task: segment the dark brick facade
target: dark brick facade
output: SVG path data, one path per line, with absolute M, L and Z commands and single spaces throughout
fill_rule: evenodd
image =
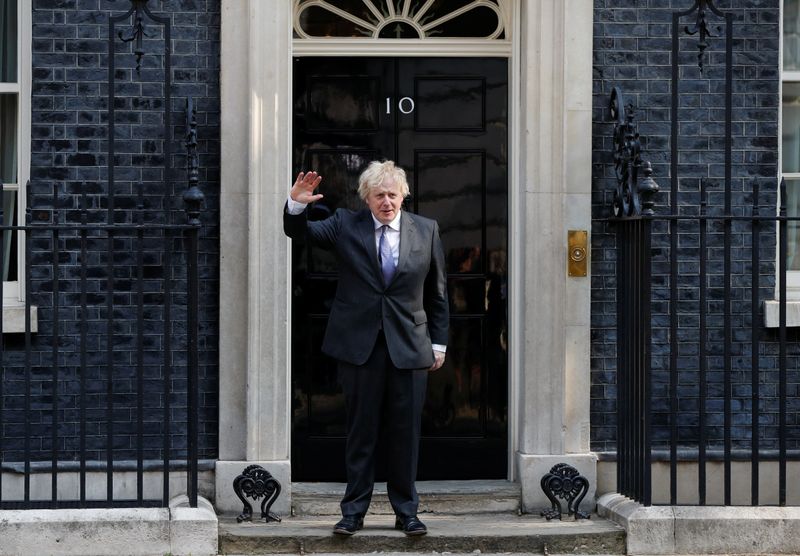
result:
M 185 97 L 193 95 L 198 105 L 200 181 L 206 200 L 200 244 L 200 458 L 216 458 L 217 449 L 219 237 L 219 56 L 220 0 L 167 0 L 149 3 L 155 14 L 172 18 L 172 182 L 165 191 L 162 172 L 165 156 L 163 122 L 163 27 L 145 20 L 147 37 L 141 73 L 137 74 L 130 45 L 116 39 L 114 101 L 115 110 L 115 222 L 137 222 L 136 207 L 141 207 L 144 222 L 185 222 L 181 196 L 187 185 L 183 142 Z M 86 198 L 90 221 L 105 221 L 108 204 L 109 96 L 108 16 L 123 14 L 131 3 L 119 0 L 33 0 L 31 207 L 51 210 L 58 222 L 78 222 L 83 194 Z M 145 286 L 144 330 L 145 458 L 160 458 L 160 436 L 163 426 L 163 294 L 161 290 L 164 276 L 173 276 L 174 288 L 171 330 L 175 341 L 171 420 L 173 457 L 185 458 L 185 363 L 185 279 L 185 254 L 180 239 L 173 241 L 175 252 L 172 268 L 165 268 L 161 240 L 151 238 L 143 243 Z M 120 238 L 114 241 L 114 446 L 116 459 L 135 459 L 136 388 L 137 240 Z M 51 458 L 52 405 L 53 273 L 51 236 L 41 233 L 32 235 L 30 265 L 31 303 L 38 306 L 39 332 L 33 336 L 30 409 L 33 460 Z M 80 271 L 79 237 L 61 237 L 59 345 L 60 373 L 58 426 L 59 460 L 76 460 L 79 433 Z M 87 445 L 89 459 L 105 459 L 106 439 L 107 374 L 102 360 L 106 347 L 106 238 L 96 233 L 98 239 L 90 241 L 87 323 L 90 357 L 87 372 Z M 3 423 L 4 461 L 21 461 L 25 417 L 24 336 L 5 335 L 4 359 L 6 367 Z M 117 29 L 126 33 L 131 24 L 119 23 Z
M 156 53 L 164 48 L 159 26 L 149 24 L 141 75 L 136 74 L 130 47 L 117 41 L 115 101 L 117 127 L 116 220 L 136 219 L 129 210 L 143 204 L 147 221 L 183 221 L 180 196 L 185 187 L 182 109 L 187 94 L 199 101 L 201 187 L 206 195 L 200 262 L 201 290 L 201 458 L 214 458 L 217 450 L 218 310 L 219 270 L 219 0 L 165 0 L 151 5 L 156 13 L 171 17 L 173 26 L 173 180 L 169 191 L 164 191 L 159 167 L 165 158 L 161 129 L 163 61 Z M 83 192 L 99 220 L 104 218 L 107 205 L 108 100 L 108 14 L 121 14 L 130 4 L 121 0 L 33 0 L 32 207 L 57 210 L 59 221 L 76 221 Z M 690 8 L 693 0 L 594 0 L 593 218 L 608 217 L 614 180 L 611 159 L 611 125 L 607 105 L 612 86 L 620 86 L 635 107 L 646 159 L 652 161 L 662 192 L 657 198 L 659 214 L 669 211 L 671 12 Z M 735 214 L 749 214 L 753 183 L 760 183 L 762 205 L 775 206 L 778 138 L 779 0 L 718 0 L 719 8 L 734 13 L 733 201 Z M 721 65 L 724 39 L 712 37 L 704 74 L 698 73 L 694 38 L 682 42 L 680 125 L 680 205 L 688 214 L 699 210 L 699 183 L 708 184 L 710 211 L 721 211 L 723 102 Z M 597 220 L 592 225 L 591 440 L 594 451 L 614 451 L 616 435 L 616 293 L 614 228 Z M 30 419 L 35 433 L 32 449 L 35 460 L 50 458 L 52 306 L 53 284 L 51 242 L 44 236 L 32 243 L 30 300 L 39 307 L 39 331 L 33 343 Z M 122 242 L 115 256 L 115 331 L 119 332 L 115 378 L 115 445 L 119 459 L 135 458 L 133 381 L 136 307 L 133 301 L 135 242 Z M 65 365 L 59 397 L 59 451 L 62 459 L 76 459 L 78 374 L 74 361 L 80 347 L 77 302 L 79 262 L 75 239 L 62 240 L 60 350 Z M 749 290 L 745 285 L 749 276 L 748 226 L 734 227 L 734 435 L 738 447 L 750 447 Z M 669 241 L 664 224 L 656 224 L 654 243 L 654 348 L 656 440 L 666 439 L 667 334 L 664 303 L 668 296 Z M 24 413 L 23 338 L 6 334 L 4 354 L 6 373 L 3 420 L 4 462 L 21 460 Z M 680 439 L 690 444 L 697 439 L 696 323 L 689 310 L 681 323 Z M 764 331 L 762 347 L 763 447 L 774 447 L 777 418 L 776 388 L 777 346 L 774 331 Z M 102 425 L 107 384 L 100 364 L 89 369 L 90 393 L 90 458 L 105 458 L 105 430 Z M 160 382 L 162 347 L 155 342 L 146 348 L 147 432 L 160 434 Z M 696 300 L 696 228 L 681 229 L 681 287 L 689 309 Z M 716 445 L 721 437 L 721 373 L 712 366 L 709 375 L 709 436 Z M 774 281 L 775 229 L 763 237 L 761 299 L 771 298 Z M 90 335 L 98 349 L 105 349 L 105 297 L 91 298 Z M 720 250 L 716 248 L 710 261 L 710 325 L 718 331 Z M 173 413 L 173 447 L 185 448 L 185 409 L 179 401 Z M 147 277 L 157 281 L 163 277 L 163 260 L 154 246 L 145 256 Z M 147 334 L 157 339 L 161 314 L 157 297 L 150 300 Z M 175 399 L 187 386 L 179 377 L 184 360 L 176 353 Z M 800 350 L 793 330 L 789 368 L 797 368 Z M 797 399 L 800 377 L 790 372 L 789 398 Z M 99 292 L 106 277 L 101 267 L 90 277 Z M 183 314 L 176 308 L 173 328 L 180 342 Z M 93 242 L 93 256 L 102 263 L 105 241 Z M 720 229 L 711 229 L 709 245 L 721 246 Z M 789 423 L 796 424 L 799 408 L 792 403 Z M 148 444 L 148 457 L 159 457 L 159 446 Z M 800 437 L 792 437 L 790 447 L 797 447 Z
M 658 214 L 670 213 L 670 145 L 672 12 L 692 8 L 692 0 L 595 0 L 593 131 L 593 218 L 609 217 L 611 193 L 615 184 L 608 103 L 612 87 L 620 86 L 635 107 L 645 159 L 651 159 L 661 191 L 656 198 Z M 739 215 L 751 215 L 753 185 L 759 183 L 761 210 L 774 215 L 777 200 L 779 85 L 779 0 L 718 0 L 719 9 L 733 13 L 733 102 L 732 211 Z M 724 33 L 711 39 L 702 74 L 697 67 L 697 36 L 681 39 L 679 121 L 679 213 L 699 214 L 701 181 L 707 185 L 709 214 L 723 213 L 724 152 Z M 613 225 L 597 220 L 593 223 L 592 268 L 591 395 L 592 449 L 599 451 L 615 451 L 616 429 L 616 313 L 615 238 Z M 698 225 L 696 221 L 679 225 L 679 371 L 678 392 L 680 412 L 678 432 L 680 445 L 697 447 L 699 406 L 698 361 Z M 733 430 L 734 448 L 751 448 L 750 223 L 733 223 L 732 248 L 733 320 Z M 654 222 L 653 255 L 653 381 L 654 441 L 662 447 L 669 438 L 669 317 L 669 248 L 668 223 Z M 722 226 L 717 222 L 709 225 L 709 282 L 707 311 L 710 343 L 707 413 L 710 448 L 719 447 L 723 436 L 722 365 Z M 775 330 L 762 330 L 760 351 L 761 415 L 761 448 L 775 448 L 777 435 L 777 347 Z M 772 224 L 763 226 L 760 274 L 760 299 L 770 299 L 774 296 L 776 232 Z M 797 333 L 791 332 L 789 371 L 789 449 L 798 447 L 796 404 L 791 399 L 797 395 Z M 711 31 L 716 34 L 723 21 L 711 15 Z M 694 26 L 694 19 L 685 18 L 680 26 Z

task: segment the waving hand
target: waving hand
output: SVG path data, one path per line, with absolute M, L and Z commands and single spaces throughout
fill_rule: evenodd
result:
M 291 189 L 290 194 L 291 199 L 297 202 L 308 204 L 323 198 L 323 194 L 314 194 L 314 191 L 323 179 L 314 170 L 307 173 L 300 172 L 294 184 Z

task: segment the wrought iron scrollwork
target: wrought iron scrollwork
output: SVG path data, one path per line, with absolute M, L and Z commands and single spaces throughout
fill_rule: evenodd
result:
M 613 157 L 617 182 L 613 200 L 613 214 L 619 218 L 653 214 L 653 196 L 660 189 L 652 177 L 652 167 L 649 162 L 642 162 L 640 137 L 634 122 L 634 108 L 631 103 L 625 104 L 623 93 L 619 87 L 614 87 L 611 94 L 610 105 L 611 117 L 615 120 Z M 640 170 L 644 177 L 640 184 Z
M 704 65 L 704 58 L 705 50 L 710 46 L 708 38 L 720 37 L 713 34 L 709 28 L 707 18 L 707 11 L 709 10 L 718 15 L 724 15 L 716 7 L 712 0 L 696 0 L 695 6 L 689 12 L 697 9 L 697 16 L 694 28 L 690 29 L 688 25 L 684 28 L 686 34 L 691 35 L 699 34 L 697 47 L 699 51 L 698 56 L 698 65 L 701 73 L 703 73 Z M 720 34 L 722 29 L 718 26 L 717 30 Z
M 144 20 L 144 14 L 148 12 L 146 5 L 149 0 L 131 0 L 133 5 L 131 9 L 133 12 L 133 23 L 130 29 L 126 33 L 121 30 L 118 34 L 119 38 L 124 42 L 134 42 L 134 53 L 136 57 L 136 70 L 139 74 L 141 66 L 141 60 L 145 53 L 143 47 L 143 37 L 150 37 L 145 31 Z
M 243 473 L 235 478 L 233 482 L 234 491 L 243 504 L 243 511 L 237 518 L 237 522 L 252 521 L 252 507 L 245 497 L 251 498 L 256 501 L 262 498 L 261 507 L 261 518 L 268 522 L 272 521 L 281 522 L 281 517 L 269 511 L 281 492 L 281 485 L 266 469 L 258 465 L 250 465 L 244 469 Z
M 550 472 L 544 475 L 541 480 L 541 488 L 551 503 L 552 507 L 541 511 L 541 515 L 545 517 L 548 521 L 554 518 L 562 519 L 562 507 L 559 497 L 567 503 L 568 514 L 578 519 L 590 519 L 590 514 L 579 510 L 579 506 L 589 489 L 589 481 L 579 473 L 577 469 L 565 463 L 559 463 L 551 468 Z

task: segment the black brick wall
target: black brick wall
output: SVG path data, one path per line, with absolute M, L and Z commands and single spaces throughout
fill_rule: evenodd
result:
M 593 131 L 593 218 L 608 217 L 615 180 L 611 158 L 613 125 L 607 108 L 612 87 L 619 85 L 635 108 L 643 143 L 643 158 L 652 162 L 661 191 L 656 198 L 656 213 L 670 213 L 671 12 L 691 9 L 693 0 L 595 0 Z M 779 0 L 718 0 L 719 9 L 733 13 L 733 161 L 731 190 L 734 214 L 751 215 L 753 185 L 759 183 L 761 209 L 774 215 L 777 199 L 777 179 L 779 88 Z M 709 213 L 722 214 L 724 171 L 724 29 L 720 37 L 711 38 L 702 75 L 697 66 L 697 37 L 686 37 L 681 41 L 679 131 L 679 209 L 682 214 L 699 214 L 701 181 L 707 183 Z M 591 395 L 592 449 L 599 451 L 615 451 L 616 431 L 616 319 L 615 232 L 613 226 L 596 220 L 593 224 L 592 267 Z M 697 446 L 698 430 L 699 387 L 697 379 L 698 317 L 698 224 L 694 222 L 679 226 L 679 372 L 678 394 L 680 399 L 679 444 Z M 750 328 L 750 223 L 734 223 L 732 240 L 734 447 L 749 448 L 751 419 Z M 653 254 L 653 382 L 654 441 L 662 447 L 669 438 L 668 357 L 669 243 L 668 226 L 664 221 L 654 223 Z M 709 226 L 709 290 L 708 323 L 713 344 L 709 365 L 708 433 L 711 447 L 719 447 L 722 437 L 722 402 L 721 341 L 722 227 L 716 223 Z M 763 330 L 761 352 L 761 447 L 775 449 L 777 434 L 777 347 L 775 331 Z M 761 299 L 771 299 L 775 282 L 775 227 L 767 225 L 761 243 Z M 797 369 L 797 334 L 792 332 L 789 369 Z M 789 371 L 789 398 L 797 395 L 798 372 Z M 800 438 L 791 426 L 789 448 L 796 448 Z M 797 422 L 797 407 L 791 402 L 790 425 Z M 711 31 L 725 23 L 711 15 Z M 681 25 L 693 26 L 694 19 L 686 18 Z
M 172 19 L 172 183 L 165 189 L 162 170 L 165 159 L 163 109 L 163 26 L 145 20 L 147 37 L 141 73 L 137 74 L 130 44 L 116 40 L 114 98 L 116 131 L 115 222 L 137 222 L 137 209 L 146 223 L 185 222 L 181 195 L 187 186 L 183 140 L 185 98 L 191 94 L 197 102 L 201 185 L 206 200 L 200 244 L 200 458 L 215 458 L 217 451 L 219 232 L 219 0 L 167 0 L 149 3 L 155 14 Z M 105 222 L 108 206 L 109 92 L 108 18 L 130 9 L 128 0 L 33 0 L 31 207 L 50 210 L 58 222 L 76 222 L 80 219 L 81 197 L 85 194 L 90 221 Z M 145 281 L 144 331 L 145 458 L 160 457 L 160 435 L 163 429 L 163 277 L 173 276 L 171 329 L 175 346 L 170 417 L 173 457 L 185 457 L 185 342 L 185 253 L 180 238 L 172 242 L 175 253 L 171 269 L 164 266 L 163 239 L 151 232 L 142 244 Z M 136 387 L 136 273 L 138 240 L 119 237 L 114 241 L 114 446 L 116 459 L 135 459 Z M 52 408 L 53 276 L 52 238 L 46 233 L 34 233 L 31 239 L 30 275 L 32 304 L 38 305 L 39 333 L 34 335 L 31 354 L 31 448 L 34 461 L 51 457 Z M 75 235 L 60 240 L 59 385 L 58 440 L 59 460 L 76 459 L 79 433 L 80 271 L 80 240 Z M 85 371 L 88 386 L 87 443 L 89 459 L 106 459 L 105 409 L 107 404 L 106 349 L 106 238 L 101 232 L 90 242 L 87 321 L 89 365 Z M 3 461 L 21 461 L 25 417 L 24 336 L 16 334 L 4 336 Z M 130 22 L 118 24 L 119 31 L 128 32 Z

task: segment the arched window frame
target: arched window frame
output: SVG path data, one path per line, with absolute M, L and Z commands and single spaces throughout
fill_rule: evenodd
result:
M 473 55 L 496 56 L 509 56 L 512 49 L 512 28 L 513 0 L 475 0 L 433 21 L 420 23 L 421 16 L 433 5 L 434 0 L 427 0 L 414 15 L 410 15 L 411 0 L 404 0 L 397 10 L 392 0 L 362 0 L 376 18 L 380 20 L 376 26 L 340 9 L 326 0 L 293 0 L 293 29 L 296 36 L 293 41 L 293 52 L 298 55 L 326 53 L 324 55 L 339 56 L 368 50 L 374 55 L 390 54 L 402 47 L 404 55 L 443 56 L 468 56 Z M 301 13 L 310 7 L 319 7 L 370 30 L 373 36 L 353 37 L 316 37 L 308 35 L 300 26 Z M 437 26 L 454 19 L 474 8 L 487 7 L 498 13 L 498 23 L 494 31 L 486 37 L 462 37 L 430 36 L 428 32 L 434 30 Z M 423 37 L 396 39 L 377 38 L 384 26 L 400 22 L 414 27 Z M 389 16 L 384 15 L 378 8 L 378 3 L 385 3 Z

